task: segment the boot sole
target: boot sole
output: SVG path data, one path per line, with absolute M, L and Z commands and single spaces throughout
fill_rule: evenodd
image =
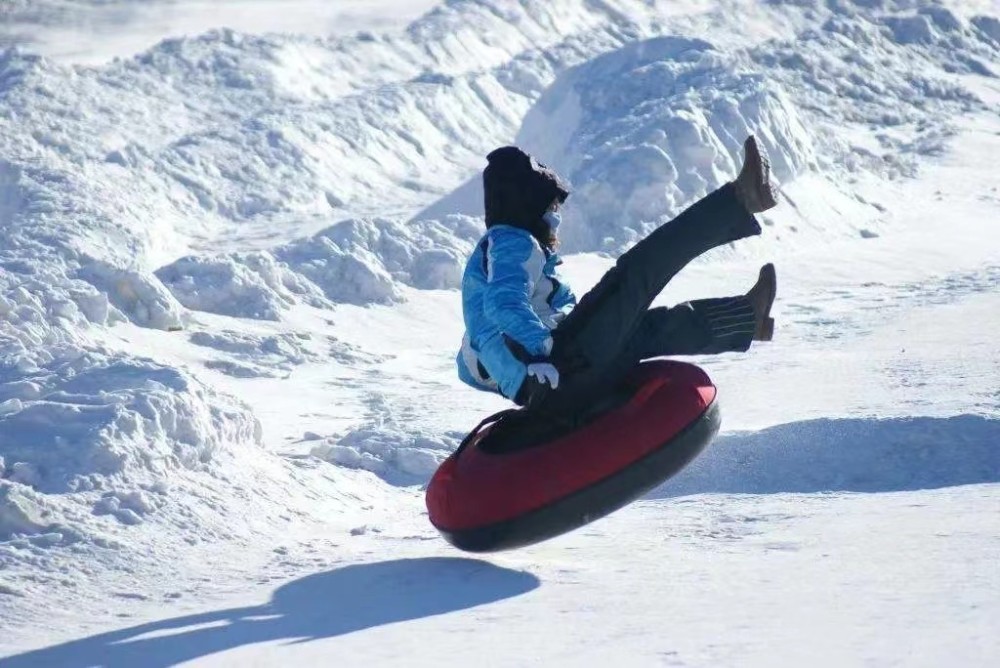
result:
M 774 319 L 770 317 L 770 311 L 773 306 L 777 291 L 776 272 L 774 265 L 770 263 L 763 265 L 759 273 L 757 285 L 763 284 L 767 286 L 767 291 L 765 294 L 764 305 L 755 331 L 754 340 L 763 341 L 769 341 L 773 339 L 774 325 Z
M 744 147 L 747 163 L 752 166 L 754 193 L 760 205 L 755 207 L 761 212 L 777 206 L 774 192 L 769 180 L 770 170 L 769 160 L 762 154 L 756 141 L 755 136 L 751 135 L 745 140 Z

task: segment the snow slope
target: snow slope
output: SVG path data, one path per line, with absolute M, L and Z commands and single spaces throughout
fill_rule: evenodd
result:
M 4 21 L 0 25 L 0 46 L 26 45 L 50 58 L 66 62 L 100 64 L 116 57 L 127 57 L 164 38 L 197 34 L 210 29 L 226 27 L 245 32 L 274 32 L 317 35 L 346 34 L 369 29 L 383 30 L 391 26 L 401 28 L 435 4 L 426 0 L 398 3 L 391 0 L 338 0 L 331 2 L 312 0 L 283 0 L 279 11 L 266 0 L 7 0 L 2 7 Z
M 942 5 L 922 0 L 863 2 L 522 2 L 459 0 L 438 7 L 401 30 L 328 36 L 244 34 L 228 28 L 164 41 L 132 57 L 93 67 L 13 49 L 0 53 L 0 634 L 1 665 L 168 665 L 212 655 L 223 665 L 325 663 L 333 656 L 421 665 L 471 653 L 467 634 L 490 621 L 495 664 L 766 665 L 890 663 L 988 665 L 997 657 L 1000 400 L 998 185 L 992 157 L 1000 148 L 1000 25 L 995 4 Z M 505 402 L 461 387 L 452 368 L 462 322 L 456 289 L 464 258 L 481 232 L 477 175 L 488 149 L 517 140 L 570 177 L 575 190 L 566 215 L 567 272 L 580 292 L 631 242 L 734 174 L 746 133 L 762 137 L 783 188 L 783 206 L 764 216 L 765 236 L 697 260 L 663 295 L 664 302 L 745 291 L 764 257 L 780 266 L 779 341 L 749 354 L 700 360 L 719 384 L 727 428 L 706 455 L 642 504 L 553 543 L 483 561 L 456 558 L 425 525 L 419 488 L 472 424 Z M 43 46 L 66 17 L 125 8 L 154 31 L 166 5 L 49 2 L 8 6 Z M 103 61 L 106 51 L 87 48 L 86 62 Z M 385 2 L 394 24 L 407 15 Z

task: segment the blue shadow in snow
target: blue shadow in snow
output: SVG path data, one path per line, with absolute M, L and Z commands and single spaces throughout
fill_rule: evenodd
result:
M 1000 420 L 969 414 L 943 418 L 915 417 L 885 419 L 817 419 L 781 425 L 755 432 L 738 432 L 721 436 L 681 473 L 649 494 L 646 498 L 665 498 L 704 493 L 811 493 L 828 491 L 883 492 L 930 489 L 962 485 L 1000 482 Z
M 520 595 L 539 587 L 540 581 L 532 574 L 501 568 L 484 561 L 458 558 L 427 558 L 354 565 L 301 578 L 278 588 L 268 604 L 184 616 L 135 626 L 16 655 L 0 660 L 2 668 L 104 666 L 108 668 L 157 668 L 173 665 L 249 644 L 281 640 L 302 642 L 333 637 L 373 627 L 449 613 Z

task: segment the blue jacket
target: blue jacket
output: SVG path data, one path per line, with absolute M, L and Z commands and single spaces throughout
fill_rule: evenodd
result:
M 530 233 L 522 229 L 506 225 L 494 225 L 486 233 L 467 262 L 462 281 L 463 313 L 466 329 L 461 350 L 457 357 L 458 374 L 463 381 L 476 389 L 498 392 L 513 400 L 526 376 L 526 363 L 531 359 L 544 359 L 550 351 L 551 339 L 550 332 L 576 304 L 576 297 L 559 278 L 556 269 L 562 260 L 554 253 L 546 253 Z

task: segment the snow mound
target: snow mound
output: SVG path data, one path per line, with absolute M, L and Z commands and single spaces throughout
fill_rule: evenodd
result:
M 101 487 L 103 478 L 155 475 L 163 476 L 178 468 L 199 469 L 210 462 L 218 451 L 260 442 L 260 426 L 247 409 L 234 402 L 227 405 L 204 386 L 179 371 L 147 361 L 128 360 L 94 351 L 51 361 L 27 372 L 15 383 L 0 384 L 0 396 L 6 409 L 0 417 L 0 449 L 6 466 L 14 470 L 19 464 L 32 474 L 22 477 L 24 483 L 46 493 L 86 490 Z
M 527 116 L 516 141 L 532 152 L 551 159 L 553 167 L 570 178 L 574 191 L 568 209 L 576 224 L 568 227 L 564 242 L 568 250 L 617 250 L 636 241 L 700 197 L 735 177 L 741 163 L 742 140 L 755 133 L 769 154 L 777 180 L 789 180 L 816 163 L 812 141 L 783 89 L 739 58 L 722 53 L 705 41 L 679 38 L 660 38 L 633 43 L 566 72 L 547 90 Z
M 992 17 L 977 16 L 966 22 L 948 10 L 930 3 L 897 2 L 820 3 L 777 0 L 769 4 L 805 13 L 811 26 L 792 39 L 774 39 L 748 49 L 724 47 L 700 40 L 666 35 L 607 48 L 604 54 L 552 72 L 553 81 L 526 116 L 515 141 L 570 179 L 575 191 L 565 207 L 571 223 L 562 230 L 564 250 L 620 252 L 662 222 L 734 176 L 742 160 L 741 140 L 755 133 L 769 155 L 777 182 L 786 182 L 804 174 L 817 174 L 832 188 L 853 199 L 848 185 L 861 170 L 886 178 L 914 176 L 919 157 L 939 152 L 950 135 L 954 115 L 986 108 L 953 74 L 993 75 L 1000 58 Z M 482 216 L 482 187 L 478 174 L 416 217 L 439 216 L 454 212 Z M 796 227 L 826 237 L 838 235 L 871 237 L 860 214 L 797 223 Z
M 450 433 L 443 436 L 436 433 L 413 432 L 392 424 L 375 424 L 356 429 L 339 438 L 331 438 L 313 447 L 312 454 L 329 462 L 350 468 L 366 470 L 374 473 L 392 484 L 408 485 L 426 482 L 445 458 L 457 447 L 464 434 Z
M 209 361 L 207 366 L 238 377 L 275 377 L 275 370 L 287 373 L 294 367 L 319 358 L 307 345 L 309 336 L 289 333 L 282 333 L 271 335 L 255 335 L 226 330 L 220 333 L 194 332 L 189 339 L 193 344 L 213 349 L 226 354 L 232 359 Z
M 194 311 L 204 311 L 230 316 L 269 320 L 280 320 L 281 314 L 295 303 L 306 303 L 315 306 L 323 306 L 326 302 L 321 291 L 267 251 L 233 253 L 222 256 L 186 256 L 156 271 L 156 275 L 180 303 Z
M 407 225 L 391 219 L 358 219 L 343 221 L 330 227 L 311 238 L 297 241 L 275 250 L 275 255 L 321 288 L 326 296 L 333 301 L 359 304 L 396 301 L 400 298 L 397 282 L 424 289 L 457 288 L 460 284 L 464 261 L 481 232 L 481 224 L 469 217 L 455 215 L 440 221 L 426 220 Z
M 989 17 L 974 17 L 968 24 L 946 8 L 927 3 L 911 11 L 912 3 L 876 3 L 872 9 L 859 2 L 824 18 L 819 27 L 801 32 L 794 41 L 773 41 L 750 50 L 752 61 L 770 76 L 785 82 L 809 123 L 819 135 L 826 150 L 820 157 L 824 169 L 846 175 L 863 168 L 890 178 L 913 175 L 918 157 L 939 152 L 951 131 L 951 119 L 959 113 L 986 108 L 980 100 L 949 74 L 973 74 L 996 77 L 995 65 L 1000 59 L 998 44 L 989 37 Z M 861 142 L 856 138 L 845 147 L 844 123 L 864 128 L 874 141 Z
M 404 284 L 423 289 L 459 288 L 465 258 L 481 232 L 481 223 L 466 216 L 452 215 L 441 221 L 425 220 L 406 225 L 392 218 L 354 219 L 342 221 L 308 238 L 297 240 L 268 252 L 230 254 L 222 257 L 185 257 L 155 272 L 187 308 L 234 316 L 278 320 L 282 312 L 296 302 L 323 307 L 331 302 L 358 304 L 394 302 L 402 298 L 398 285 Z
M 219 454 L 261 443 L 261 426 L 247 407 L 208 388 L 183 371 L 98 344 L 94 341 L 95 328 L 126 320 L 113 301 L 150 326 L 170 328 L 178 324 L 177 311 L 163 306 L 173 301 L 168 292 L 142 290 L 158 283 L 145 276 L 107 271 L 82 272 L 93 282 L 107 285 L 106 291 L 98 291 L 92 283 L 71 277 L 58 264 L 26 262 L 17 258 L 17 246 L 0 253 L 0 488 L 4 489 L 0 512 L 0 542 L 22 534 L 38 549 L 57 544 L 51 527 L 59 527 L 58 535 L 79 537 L 92 533 L 90 514 L 79 510 L 97 502 L 92 496 L 122 486 L 127 494 L 140 484 L 153 486 L 180 471 L 213 472 L 222 466 L 215 461 Z M 104 500 L 99 508 L 130 524 L 136 523 L 138 505 Z M 33 536 L 39 530 L 49 538 Z
M 155 276 L 142 271 L 117 268 L 105 262 L 95 261 L 79 269 L 78 276 L 95 286 L 98 290 L 107 295 L 109 301 L 131 321 L 140 326 L 169 331 L 182 329 L 186 317 L 183 307 Z
M 807 493 L 829 491 L 879 492 L 928 489 L 959 485 L 1000 482 L 1000 420 L 972 415 L 960 415 L 947 418 L 920 417 L 887 419 L 820 419 L 782 425 L 755 432 L 724 434 L 683 472 L 651 494 L 655 497 L 676 496 L 705 493 Z

